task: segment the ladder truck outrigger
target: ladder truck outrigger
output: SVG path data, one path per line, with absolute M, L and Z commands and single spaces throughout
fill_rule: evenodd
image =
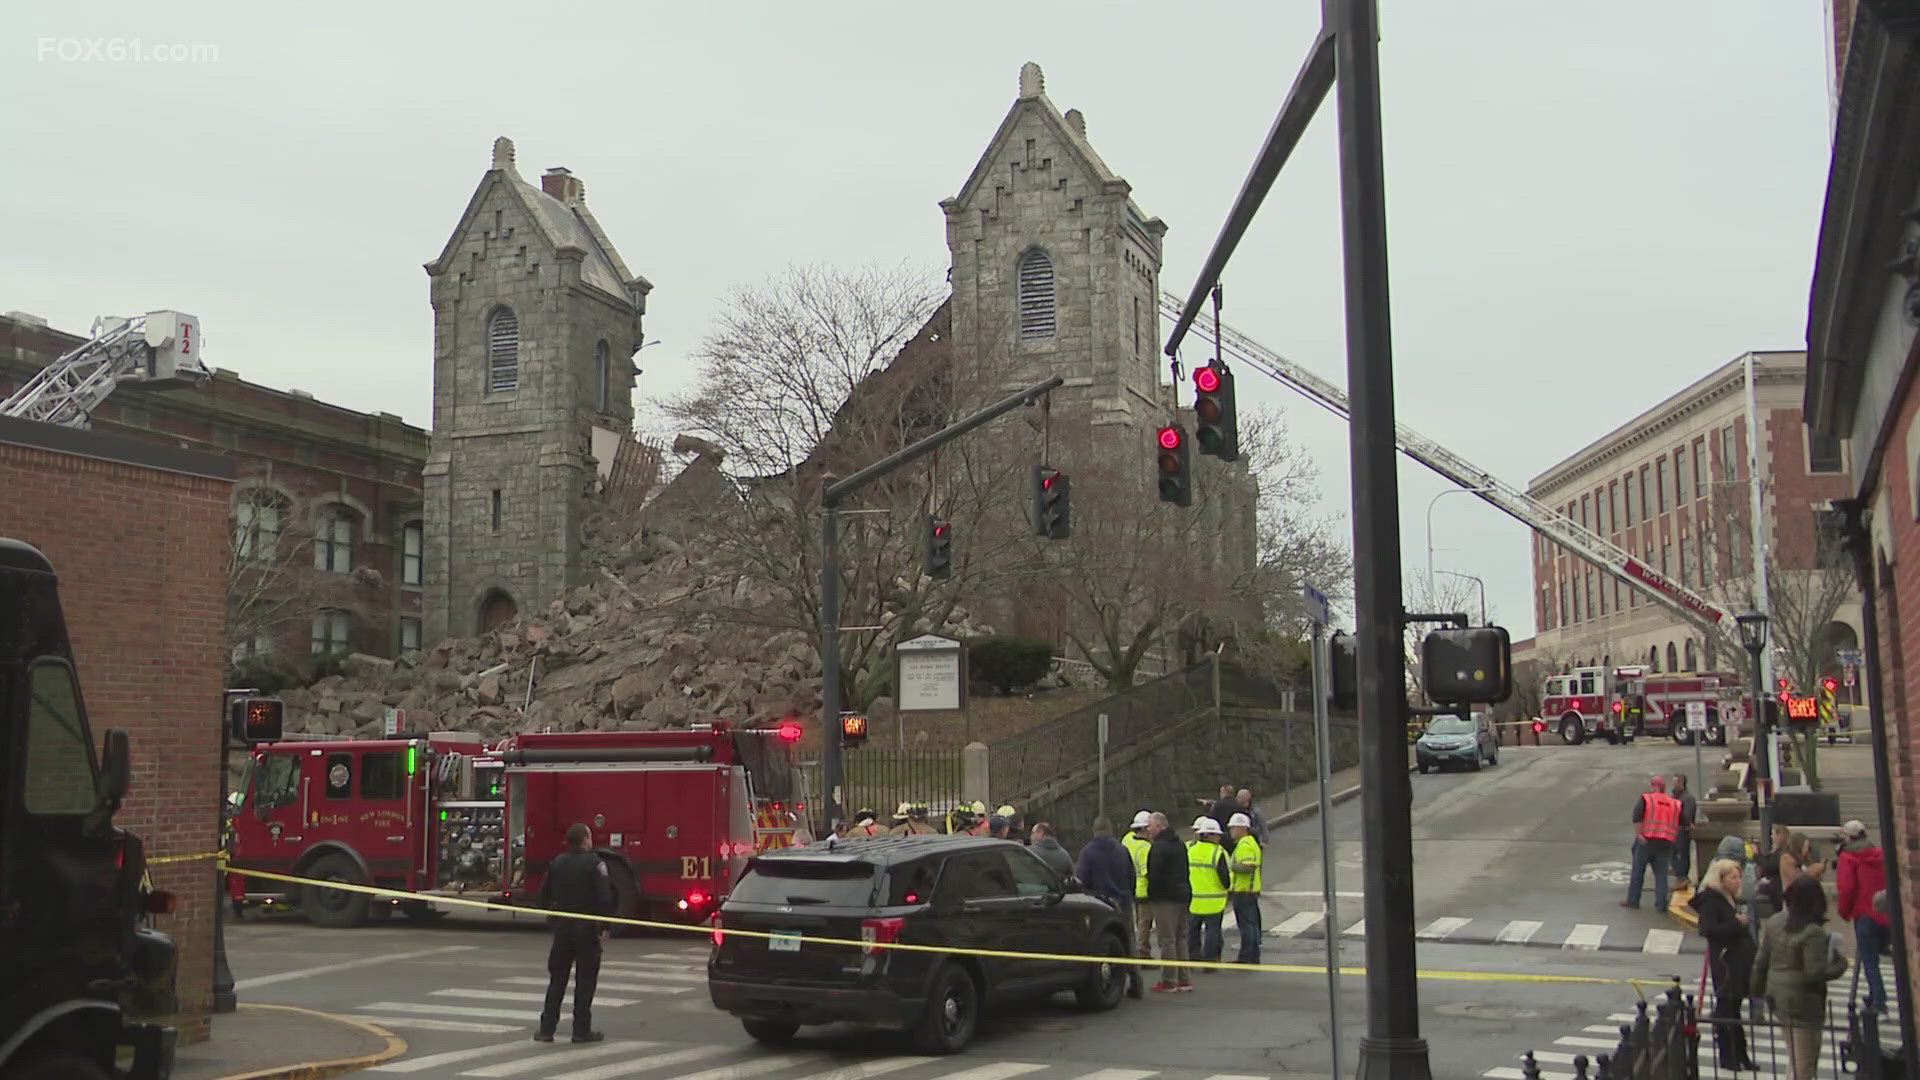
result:
M 86 427 L 92 411 L 118 388 L 157 390 L 200 384 L 212 376 L 199 360 L 202 340 L 198 318 L 177 311 L 161 310 L 127 318 L 107 316 L 96 317 L 87 340 L 49 364 L 0 402 L 0 415 L 78 428 Z
M 1740 647 L 1730 634 L 1732 614 L 1600 536 L 1405 425 L 1396 422 L 1395 439 L 1401 452 L 1667 608 L 1698 628 L 1722 648 L 1737 656 Z M 1193 319 L 1193 330 L 1203 335 L 1217 332 L 1222 352 L 1299 392 L 1341 418 L 1350 419 L 1349 401 L 1345 390 L 1239 332 L 1202 312 Z M 1606 713 L 1590 716 L 1570 711 L 1579 741 L 1596 734 L 1605 734 Z M 1184 301 L 1173 294 L 1162 292 L 1161 311 L 1177 320 L 1183 315 Z M 1566 731 L 1565 717 L 1546 717 Z

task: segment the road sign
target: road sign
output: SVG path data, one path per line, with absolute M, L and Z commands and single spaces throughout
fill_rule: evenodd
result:
M 1311 621 L 1323 626 L 1330 624 L 1330 603 L 1327 595 L 1310 585 L 1302 585 L 1302 597 Z
M 404 726 L 405 720 L 405 710 L 398 708 L 389 707 L 385 709 L 383 717 L 383 736 L 390 738 L 396 736 Z
M 1852 663 L 1848 663 L 1845 667 L 1843 673 L 1843 683 L 1846 687 L 1850 688 L 1855 685 L 1856 677 L 1856 671 L 1855 667 Z
M 1697 732 L 1703 732 L 1707 730 L 1707 703 L 1703 701 L 1690 701 L 1686 703 L 1687 713 L 1687 730 Z

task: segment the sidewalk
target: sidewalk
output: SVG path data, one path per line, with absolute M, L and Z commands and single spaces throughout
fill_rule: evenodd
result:
M 378 1027 L 297 1007 L 242 1003 L 236 1012 L 213 1016 L 211 1039 L 178 1050 L 174 1077 L 179 1080 L 315 1080 L 371 1066 L 394 1058 L 406 1052 L 405 1042 Z

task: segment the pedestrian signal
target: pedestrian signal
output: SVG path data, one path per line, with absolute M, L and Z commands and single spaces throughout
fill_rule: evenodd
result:
M 866 743 L 868 732 L 868 717 L 860 713 L 847 713 L 842 715 L 842 744 L 846 747 L 856 747 Z
M 1511 650 L 1509 634 L 1503 626 L 1440 629 L 1431 632 L 1423 639 L 1421 654 L 1421 678 L 1426 695 L 1434 701 L 1450 704 L 1495 703 L 1505 701 L 1512 692 Z
M 254 744 L 279 741 L 283 735 L 284 704 L 280 699 L 272 697 L 247 696 L 232 698 L 229 704 L 229 729 L 233 739 L 250 745 Z
M 1334 710 L 1351 711 L 1357 707 L 1357 658 L 1355 638 L 1343 632 L 1336 632 L 1329 641 L 1328 659 L 1331 705 Z

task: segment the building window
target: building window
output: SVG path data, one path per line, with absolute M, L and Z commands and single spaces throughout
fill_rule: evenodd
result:
M 1715 555 L 1711 543 L 1711 526 L 1704 518 L 1696 534 L 1699 584 L 1704 587 L 1712 583 L 1712 569 Z
M 353 568 L 353 520 L 342 511 L 335 509 L 322 514 L 316 526 L 314 542 L 315 569 L 335 573 L 349 573 Z
M 1639 508 L 1640 516 L 1643 521 L 1649 520 L 1652 514 L 1649 508 L 1651 483 L 1649 466 L 1641 466 L 1638 472 L 1639 480 Z
M 1558 599 L 1558 608 L 1559 624 L 1563 626 L 1568 624 L 1568 598 L 1564 579 L 1557 579 L 1555 591 Z
M 1648 665 L 1653 673 L 1658 673 L 1661 671 L 1660 662 L 1660 654 L 1658 646 L 1650 646 L 1648 657 Z
M 401 616 L 398 622 L 398 647 L 401 652 L 421 649 L 422 621 L 419 617 Z
M 1661 543 L 1659 571 L 1662 575 L 1671 577 L 1671 566 L 1672 544 L 1671 539 L 1663 539 Z
M 491 491 L 491 530 L 496 533 L 500 531 L 502 523 L 502 490 L 496 488 Z
M 1582 600 L 1579 585 L 1579 581 L 1576 577 L 1572 583 L 1572 623 L 1578 624 L 1583 618 Z
M 1697 643 L 1691 638 L 1685 642 L 1684 654 L 1685 666 L 1684 670 L 1691 671 L 1698 671 L 1698 658 Z
M 1675 644 L 1670 641 L 1666 647 L 1666 658 L 1667 670 L 1670 672 L 1676 672 L 1682 670 L 1678 664 L 1678 655 Z
M 1136 296 L 1132 298 L 1132 323 L 1134 352 L 1137 360 L 1142 358 L 1141 311 L 1140 297 Z
M 1591 497 L 1582 494 L 1579 506 L 1579 523 L 1583 529 L 1591 529 L 1590 521 Z
M 493 393 L 514 391 L 518 384 L 518 354 L 519 338 L 517 317 L 510 308 L 503 306 L 494 309 L 488 320 L 488 392 Z
M 1053 263 L 1045 251 L 1034 249 L 1023 256 L 1018 267 L 1018 300 L 1021 337 L 1025 339 L 1039 339 L 1053 337 L 1056 331 L 1056 291 Z
M 1693 547 L 1688 542 L 1688 538 L 1683 535 L 1679 540 L 1680 552 L 1679 568 L 1681 584 L 1688 586 L 1693 585 Z
M 1624 477 L 1624 505 L 1625 511 L 1623 521 L 1625 526 L 1630 527 L 1636 522 L 1635 499 L 1636 490 L 1634 473 L 1630 472 Z
M 412 522 L 402 526 L 401 579 L 404 585 L 418 586 L 423 583 L 423 548 L 424 540 L 423 525 L 419 522 Z
M 1737 429 L 1736 425 L 1730 425 L 1721 431 L 1722 448 L 1721 450 L 1722 476 L 1723 481 L 1732 481 L 1738 479 L 1741 471 L 1739 467 Z
M 322 609 L 313 616 L 311 653 L 316 656 L 327 656 L 351 652 L 350 631 L 350 618 L 347 612 L 336 609 Z
M 277 496 L 256 489 L 243 493 L 242 500 L 235 508 L 233 547 L 235 556 L 241 560 L 258 562 L 271 560 L 276 555 L 281 532 L 282 509 Z
M 611 377 L 610 351 L 608 344 L 604 339 L 596 343 L 595 356 L 595 381 L 596 407 L 598 411 L 604 413 L 609 410 L 611 395 L 610 391 Z
M 1703 437 L 1694 439 L 1692 447 L 1693 457 L 1693 482 L 1695 498 L 1705 498 L 1708 493 L 1708 455 L 1706 441 Z
M 1668 508 L 1667 499 L 1669 487 L 1669 459 L 1664 455 L 1656 462 L 1655 479 L 1655 504 L 1659 513 L 1664 513 Z
M 1688 498 L 1687 489 L 1687 482 L 1689 475 L 1686 447 L 1682 446 L 1676 453 L 1674 469 L 1674 498 L 1676 508 L 1683 507 Z
M 1808 432 L 1808 472 L 1819 474 L 1841 473 L 1844 468 L 1844 446 L 1842 440 L 1833 435 L 1823 436 Z
M 274 643 L 271 635 L 265 632 L 260 632 L 247 639 L 234 644 L 230 651 L 230 659 L 233 664 L 237 665 L 250 660 L 271 655 L 274 651 Z
M 1610 508 L 1609 524 L 1612 530 L 1617 531 L 1621 526 L 1621 504 L 1620 485 L 1618 481 L 1611 481 L 1608 486 L 1608 500 Z
M 1846 558 L 1843 546 L 1843 530 L 1844 516 L 1842 511 L 1821 508 L 1815 510 L 1814 519 L 1816 565 L 1822 568 L 1842 567 L 1846 565 Z

